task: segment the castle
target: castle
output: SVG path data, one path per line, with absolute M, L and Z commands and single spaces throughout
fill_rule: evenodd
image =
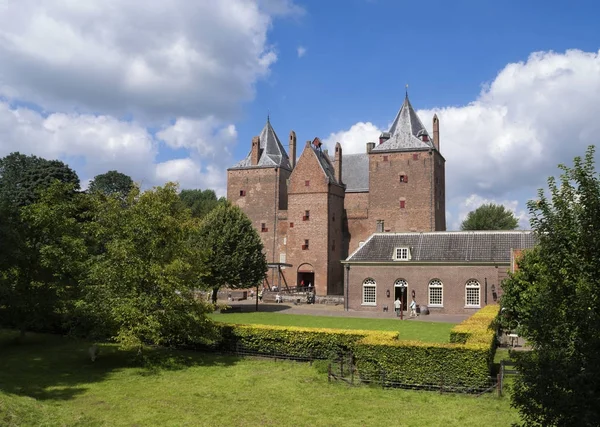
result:
M 342 261 L 355 251 L 374 233 L 423 232 L 445 231 L 446 227 L 445 212 L 445 160 L 440 151 L 439 119 L 434 115 L 432 124 L 433 138 L 415 112 L 407 95 L 389 130 L 380 135 L 378 143 L 368 142 L 364 153 L 344 155 L 342 146 L 338 141 L 332 154 L 323 148 L 319 138 L 306 142 L 298 158 L 295 131 L 289 133 L 289 155 L 281 143 L 269 119 L 258 137 L 253 137 L 249 156 L 227 170 L 227 199 L 237 205 L 248 215 L 263 241 L 267 260 L 273 268 L 284 266 L 280 272 L 285 282 L 291 286 L 312 284 L 317 295 L 344 295 L 344 275 Z

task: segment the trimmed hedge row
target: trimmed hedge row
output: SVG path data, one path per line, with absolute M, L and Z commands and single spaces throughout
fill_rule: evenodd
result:
M 427 343 L 416 341 L 398 340 L 398 332 L 346 330 L 257 325 L 219 324 L 221 339 L 216 348 L 228 351 L 242 349 L 253 353 L 271 355 L 283 355 L 294 358 L 325 359 L 350 351 L 354 354 L 355 362 L 360 378 L 369 381 L 382 381 L 406 385 L 475 388 L 485 387 L 488 383 L 495 342 L 494 333 L 489 327 L 499 311 L 497 305 L 484 308 L 452 330 L 449 343 Z

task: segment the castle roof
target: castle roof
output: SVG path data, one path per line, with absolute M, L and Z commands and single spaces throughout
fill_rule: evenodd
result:
M 246 158 L 234 165 L 231 169 L 254 167 L 281 167 L 290 170 L 292 169 L 286 152 L 271 124 L 269 118 L 267 118 L 267 122 L 259 135 L 260 143 L 260 157 L 257 165 L 252 165 L 251 158 L 252 152 L 249 153 Z
M 346 192 L 365 192 L 369 191 L 369 158 L 367 153 L 361 153 L 359 154 L 344 154 L 342 157 L 343 164 L 342 171 L 342 180 L 345 185 L 346 183 Z M 329 159 L 334 163 L 334 167 L 336 167 L 334 158 Z
M 427 263 L 441 262 L 466 264 L 477 263 L 511 263 L 511 249 L 525 249 L 532 248 L 536 242 L 534 234 L 530 231 L 460 231 L 456 232 L 389 233 L 375 233 L 359 248 L 347 258 L 346 262 L 355 263 L 393 263 L 399 265 L 416 262 Z M 395 248 L 408 247 L 410 251 L 410 259 L 406 261 L 394 261 Z
M 427 131 L 412 106 L 407 95 L 388 133 L 389 139 L 373 148 L 372 152 L 395 151 L 403 151 L 426 150 L 434 148 L 433 143 Z M 423 135 L 427 135 L 427 143 L 421 139 Z
M 335 171 L 332 160 L 329 157 L 326 151 L 324 151 L 320 148 L 321 144 L 319 138 L 315 138 L 315 140 L 310 144 L 310 148 L 312 149 L 315 154 L 322 169 L 325 174 L 330 182 L 337 183 L 335 176 Z

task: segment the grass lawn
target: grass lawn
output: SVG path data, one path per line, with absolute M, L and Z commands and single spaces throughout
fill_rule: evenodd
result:
M 305 315 L 262 312 L 241 313 L 214 313 L 209 316 L 214 320 L 220 322 L 232 323 L 278 325 L 283 326 L 296 326 L 322 328 L 396 331 L 400 331 L 400 339 L 417 340 L 428 342 L 449 342 L 450 331 L 455 324 L 448 323 L 415 321 L 409 320 L 401 321 L 397 319 L 379 319 Z
M 12 332 L 0 331 L 0 426 L 318 426 L 379 426 L 384 425 L 407 426 L 507 426 L 519 420 L 516 413 L 510 406 L 508 398 L 498 398 L 492 394 L 480 397 L 399 390 L 360 386 L 351 387 L 341 383 L 328 383 L 326 377 L 307 363 L 241 358 L 202 353 L 157 351 L 151 353 L 154 363 L 152 368 L 139 368 L 132 362 L 132 354 L 118 350 L 112 345 L 101 345 L 100 356 L 94 364 L 87 357 L 87 345 L 83 342 L 47 335 L 29 335 L 25 344 L 17 345 L 10 342 Z

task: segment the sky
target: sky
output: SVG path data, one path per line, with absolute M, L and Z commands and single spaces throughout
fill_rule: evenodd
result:
M 309 0 L 0 0 L 0 157 L 15 151 L 64 161 L 77 171 L 84 187 L 95 176 L 113 169 L 129 175 L 146 188 L 177 180 L 182 188 L 214 189 L 219 196 L 226 194 L 226 170 L 248 154 L 252 137 L 259 134 L 268 117 L 284 145 L 290 130 L 296 131 L 300 143 L 318 136 L 330 150 L 339 140 L 345 154 L 364 152 L 366 144 L 388 129 L 403 101 L 406 85 L 413 106 L 430 132 L 433 113 L 440 117 L 440 150 L 446 161 L 447 229 L 456 231 L 468 212 L 485 203 L 502 203 L 519 217 L 521 229 L 529 228 L 526 204 L 558 169 L 558 163 L 570 164 L 600 138 L 600 31 L 597 24 L 600 5 L 593 1 L 550 2 L 534 0 L 477 1 Z

